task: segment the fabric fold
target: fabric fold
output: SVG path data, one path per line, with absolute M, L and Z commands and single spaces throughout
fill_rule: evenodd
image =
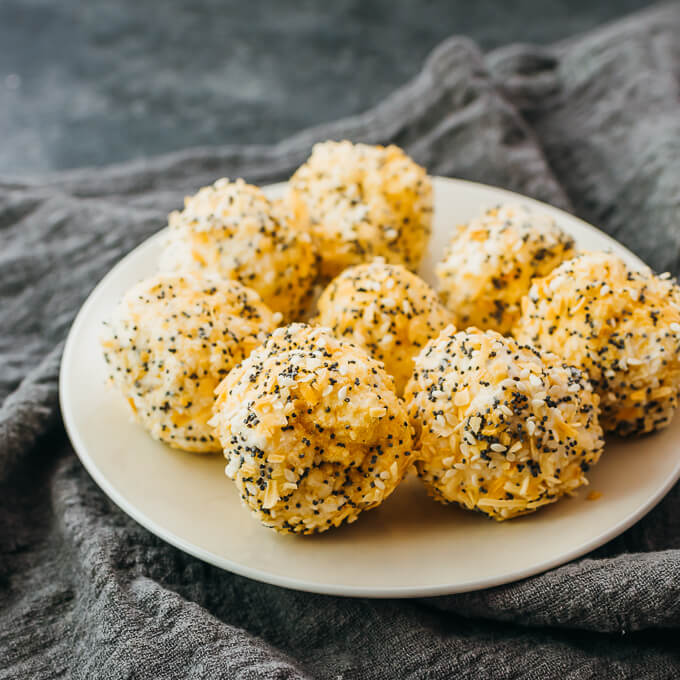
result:
M 567 194 L 577 214 L 621 241 L 658 271 L 680 271 L 680 195 L 677 190 L 680 173 L 680 117 L 677 106 L 680 95 L 680 40 L 680 13 L 676 4 L 634 15 L 600 31 L 547 48 L 513 46 L 488 54 L 487 64 L 503 94 L 512 101 L 537 134 L 550 167 Z

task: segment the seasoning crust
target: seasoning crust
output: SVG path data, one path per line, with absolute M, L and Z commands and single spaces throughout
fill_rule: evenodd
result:
M 211 416 L 215 387 L 230 369 L 249 354 L 280 322 L 281 314 L 271 312 L 256 293 L 237 282 L 197 273 L 155 275 L 133 286 L 124 296 L 104 330 L 101 343 L 111 382 L 124 396 L 135 418 L 155 438 L 175 448 L 196 452 L 219 451 L 221 447 L 207 423 Z
M 224 449 L 227 475 L 234 480 L 243 502 L 264 525 L 282 533 L 310 534 L 355 521 L 361 512 L 379 505 L 398 485 L 411 461 L 412 429 L 403 404 L 395 394 L 393 381 L 380 364 L 354 345 L 340 341 L 326 328 L 294 324 L 276 330 L 267 341 L 229 374 L 219 386 L 212 423 Z
M 431 231 L 433 203 L 432 185 L 427 173 L 399 148 L 392 145 L 386 147 L 328 141 L 314 146 L 310 157 L 290 178 L 287 202 L 296 221 L 310 230 L 321 255 L 321 275 L 327 280 L 336 276 L 347 267 L 383 256 L 388 263 L 402 264 L 413 271 L 417 270 L 428 242 Z
M 669 426 L 677 405 L 677 394 L 680 387 L 680 289 L 668 274 L 657 276 L 649 270 L 634 271 L 614 254 L 599 252 L 582 253 L 559 266 L 546 277 L 536 280 L 522 303 L 522 315 L 515 329 L 516 337 L 523 342 L 532 342 L 563 357 L 567 362 L 584 368 L 601 399 L 601 421 L 605 430 L 623 435 L 641 434 Z
M 319 298 L 317 323 L 329 327 L 336 336 L 354 343 L 365 349 L 376 359 L 384 363 L 385 370 L 394 377 L 398 395 L 401 394 L 413 370 L 413 358 L 425 345 L 451 322 L 452 315 L 439 301 L 436 294 L 424 281 L 401 265 L 392 265 L 378 260 L 371 263 L 348 268 L 331 282 Z
M 286 320 L 298 319 L 307 310 L 318 269 L 318 255 L 308 232 L 298 227 L 294 227 L 279 204 L 270 202 L 260 188 L 247 184 L 241 179 L 231 182 L 223 177 L 210 186 L 201 188 L 194 196 L 186 197 L 183 211 L 174 211 L 169 216 L 169 235 L 160 260 L 160 268 L 164 271 L 209 271 L 237 280 L 256 291 L 273 311 L 281 312 Z
M 473 328 L 459 332 L 449 326 L 415 358 L 415 371 L 406 389 L 405 400 L 417 434 L 417 470 L 431 496 L 442 503 L 457 503 L 465 508 L 478 511 L 500 521 L 529 513 L 587 484 L 585 473 L 600 457 L 603 445 L 602 431 L 598 421 L 598 399 L 582 371 L 565 364 L 556 356 L 516 342 L 497 333 Z
M 439 295 L 455 316 L 456 325 L 464 328 L 470 326 L 497 331 L 507 336 L 520 315 L 520 300 L 528 291 L 534 277 L 547 275 L 553 268 L 574 254 L 574 240 L 561 229 L 550 215 L 523 204 L 509 203 L 489 209 L 479 217 L 456 229 L 442 260 L 436 267 Z

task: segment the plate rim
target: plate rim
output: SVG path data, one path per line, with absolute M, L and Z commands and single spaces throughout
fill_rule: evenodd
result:
M 147 247 L 164 232 L 164 227 L 147 238 L 126 254 L 105 274 L 89 293 L 76 315 L 67 335 L 60 363 L 59 380 L 59 404 L 65 429 L 76 454 L 85 469 L 99 487 L 118 508 L 147 530 L 172 546 L 207 563 L 224 570 L 260 582 L 304 592 L 345 597 L 359 597 L 376 599 L 395 598 L 403 599 L 451 595 L 487 589 L 516 582 L 566 564 L 594 550 L 620 535 L 652 510 L 669 492 L 680 478 L 680 456 L 672 473 L 658 490 L 636 509 L 601 534 L 547 560 L 497 577 L 466 581 L 453 584 L 438 584 L 422 586 L 385 587 L 327 584 L 297 579 L 242 565 L 237 562 L 196 546 L 152 520 L 125 499 L 100 470 L 88 451 L 79 433 L 69 394 L 76 387 L 69 384 L 66 377 L 74 357 L 76 339 L 97 293 L 136 252 Z M 622 248 L 638 265 L 647 266 L 636 254 L 607 234 L 581 219 L 559 208 L 513 191 L 487 184 L 449 177 L 431 176 L 435 188 L 441 184 L 469 185 L 502 193 L 511 199 L 527 202 L 577 222 L 618 248 Z M 281 182 L 261 187 L 268 192 L 281 191 L 287 182 Z

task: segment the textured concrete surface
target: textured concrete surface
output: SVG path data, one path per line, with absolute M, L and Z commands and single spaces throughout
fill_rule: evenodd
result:
M 516 41 L 547 43 L 576 33 L 651 3 L 641 0 L 519 0 L 510 4 L 492 0 L 435 0 L 399 3 L 392 0 L 336 0 L 332 3 L 307 1 L 173 0 L 1 0 L 0 5 L 0 173 L 13 174 L 106 163 L 199 145 L 270 142 L 309 125 L 360 111 L 372 105 L 417 72 L 430 49 L 450 34 L 468 35 L 485 49 Z

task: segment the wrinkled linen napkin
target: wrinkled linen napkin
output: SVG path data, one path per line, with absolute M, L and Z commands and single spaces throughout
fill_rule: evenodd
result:
M 680 5 L 657 7 L 591 33 L 548 47 L 515 45 L 484 55 L 471 41 L 452 37 L 433 52 L 419 76 L 377 107 L 361 115 L 312 129 L 274 146 L 198 149 L 105 168 L 71 171 L 25 180 L 0 180 L 0 678 L 547 678 L 680 678 L 680 485 L 632 529 L 587 557 L 527 580 L 479 592 L 421 600 L 377 601 L 311 595 L 254 582 L 199 562 L 148 533 L 109 501 L 78 462 L 64 431 L 59 415 L 57 381 L 62 343 L 74 315 L 93 286 L 122 255 L 164 225 L 167 211 L 180 205 L 183 196 L 223 175 L 263 183 L 284 179 L 308 155 L 312 142 L 329 138 L 401 145 L 431 172 L 508 187 L 574 212 L 620 240 L 658 270 L 680 273 Z

